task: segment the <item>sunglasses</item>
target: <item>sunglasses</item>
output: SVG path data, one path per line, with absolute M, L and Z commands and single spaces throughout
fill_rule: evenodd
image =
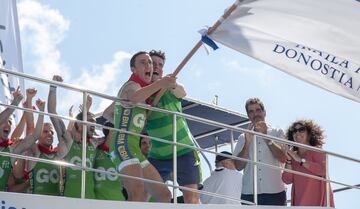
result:
M 298 133 L 296 132 L 303 133 L 307 131 L 307 129 L 304 125 L 303 127 L 297 128 L 295 128 L 292 130 L 293 134 Z

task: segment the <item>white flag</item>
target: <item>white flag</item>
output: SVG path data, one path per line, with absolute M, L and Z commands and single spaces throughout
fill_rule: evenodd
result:
M 327 90 L 360 103 L 360 0 L 244 0 L 237 8 L 210 36 L 214 40 L 247 55 L 264 62 L 289 74 Z
M 7 69 L 16 71 L 23 72 L 20 39 L 16 6 L 16 0 L 0 0 L 0 67 L 3 67 Z M 10 104 L 12 97 L 11 93 L 20 85 L 23 91 L 24 84 L 23 80 L 13 76 L 2 73 L 0 75 L 1 82 L 0 87 L 0 102 L 3 103 Z M 5 107 L 0 106 L 1 111 Z

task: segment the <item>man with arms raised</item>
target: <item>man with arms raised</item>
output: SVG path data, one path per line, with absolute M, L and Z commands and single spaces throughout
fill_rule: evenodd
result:
M 83 125 L 75 122 L 73 127 L 68 132 L 62 119 L 51 117 L 51 120 L 55 129 L 59 140 L 58 151 L 59 157 L 64 159 L 67 162 L 81 166 L 82 152 L 82 141 Z M 81 197 L 81 170 L 67 167 L 65 168 L 64 189 L 64 196 L 69 197 Z M 86 156 L 86 166 L 93 169 L 96 148 L 100 142 L 93 137 L 95 132 L 95 127 L 88 125 L 86 129 L 87 131 Z M 92 172 L 86 172 L 86 183 L 85 198 L 95 199 L 94 186 L 94 176 Z M 56 111 L 56 86 L 51 85 L 50 88 L 48 100 L 48 109 L 49 113 L 57 114 Z M 90 112 L 87 113 L 87 122 L 95 122 L 94 115 Z M 54 81 L 62 82 L 63 80 L 61 76 L 55 75 L 53 78 Z M 83 120 L 83 112 L 80 112 L 76 117 L 77 120 Z
M 14 108 L 7 107 L 5 110 L 0 113 L 0 151 L 3 152 L 12 152 L 14 148 L 10 146 L 13 144 L 12 140 L 8 138 L 10 134 L 11 130 L 12 121 L 10 118 L 11 114 L 14 112 Z M 15 160 L 9 157 L 0 155 L 0 191 L 7 191 L 8 183 L 9 176 L 11 175 L 12 167 L 14 161 Z M 19 88 L 19 86 L 16 91 L 13 94 L 13 100 L 11 104 L 12 105 L 16 106 L 19 104 L 23 97 Z
M 52 147 L 54 131 L 51 123 L 43 123 L 44 116 L 39 114 L 39 115 L 35 131 L 33 137 L 27 137 L 18 144 L 14 150 L 14 153 L 18 154 L 22 153 L 26 150 L 26 154 L 35 157 L 51 160 L 58 160 L 57 149 Z M 27 170 L 29 171 L 30 185 L 30 189 L 31 193 L 35 194 L 52 195 L 60 196 L 59 187 L 60 173 L 59 166 L 54 165 L 46 163 L 32 161 L 28 161 L 27 166 Z M 40 111 L 44 111 L 45 106 L 45 102 L 39 99 L 35 102 L 39 110 Z M 38 143 L 35 142 L 38 140 Z

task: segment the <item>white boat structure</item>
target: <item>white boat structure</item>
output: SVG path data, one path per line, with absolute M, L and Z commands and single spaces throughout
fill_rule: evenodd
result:
M 188 114 L 168 111 L 146 105 L 138 105 L 144 108 L 154 111 L 158 111 L 171 114 L 175 117 L 185 117 L 189 122 L 190 129 L 201 130 L 206 130 L 204 133 L 198 133 L 194 132 L 197 140 L 202 146 L 190 148 L 203 152 L 222 155 L 215 151 L 216 147 L 221 145 L 228 144 L 234 147 L 235 140 L 234 136 L 240 135 L 238 134 L 250 131 L 243 127 L 248 123 L 248 119 L 244 115 L 213 105 L 190 99 L 186 99 L 183 104 L 185 111 L 194 108 L 198 108 L 198 111 L 192 110 L 192 114 Z M 180 208 L 184 207 L 189 208 L 218 208 L 218 205 L 200 205 L 180 204 L 148 203 L 112 201 L 83 199 L 26 194 L 4 192 L 0 192 L 2 207 L 7 208 L 46 209 L 50 208 L 54 209 L 67 207 L 72 208 L 89 208 L 96 208 L 100 207 L 109 209 L 122 207 L 129 208 L 145 208 L 149 207 L 166 208 Z M 88 94 L 114 100 L 115 101 L 119 100 L 118 98 L 85 89 L 82 89 L 68 84 L 64 84 L 35 77 L 23 73 L 15 72 L 2 68 L 0 68 L 1 73 L 8 73 L 28 79 L 61 87 L 71 90 L 82 92 L 86 100 Z M 98 172 L 115 175 L 125 178 L 137 178 L 119 174 L 109 173 L 109 172 L 81 166 L 64 162 L 54 161 L 2 152 L 0 152 L 1 155 L 42 162 L 82 169 L 84 176 L 86 171 Z M 330 152 L 278 138 L 254 132 L 251 132 L 266 139 L 270 139 L 274 141 L 305 148 L 321 152 L 347 160 L 360 163 L 360 160 L 339 154 Z M 75 120 L 65 116 L 60 116 L 5 104 L 1 104 L 4 106 L 29 111 L 40 114 L 72 120 L 86 125 L 93 125 L 101 128 L 106 127 L 101 125 L 84 121 Z M 329 183 L 342 185 L 346 189 L 359 189 L 358 186 L 348 185 L 343 183 L 330 180 L 328 174 L 326 179 L 319 177 L 290 170 L 286 170 L 289 172 L 325 181 Z M 232 200 L 241 202 L 241 200 L 228 197 L 199 190 L 198 192 L 210 195 L 213 195 Z M 275 166 L 253 161 L 254 167 L 261 166 L 268 166 L 277 169 L 284 169 Z M 243 205 L 221 205 L 221 208 L 245 208 L 250 207 Z M 284 206 L 250 206 L 258 208 L 288 208 Z M 195 114 L 204 114 L 205 109 L 213 114 L 206 114 L 208 118 L 213 119 L 201 118 Z M 173 192 L 176 196 L 178 188 L 185 189 L 176 185 L 167 185 L 174 188 Z M 173 142 L 164 142 L 179 146 L 191 146 L 176 143 L 176 137 Z M 230 156 L 230 158 L 251 162 L 247 159 Z M 217 121 L 227 120 L 229 124 Z M 161 139 L 150 137 L 154 140 L 163 140 Z M 201 141 L 208 136 L 205 143 Z M 316 207 L 303 207 L 306 208 L 318 208 Z M 191 123 L 196 121 L 197 125 Z M 109 129 L 120 131 L 114 128 Z M 146 179 L 141 180 L 152 182 Z M 82 141 L 86 144 L 86 139 Z M 254 178 L 257 178 L 255 173 Z M 329 191 L 329 186 L 326 191 Z

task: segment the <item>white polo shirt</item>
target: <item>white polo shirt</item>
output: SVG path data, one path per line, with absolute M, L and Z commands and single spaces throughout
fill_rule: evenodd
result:
M 225 168 L 218 168 L 212 172 L 211 176 L 204 181 L 203 186 L 204 186 L 202 190 L 210 192 L 227 196 L 233 198 L 240 199 L 241 195 L 242 181 L 242 173 L 238 171 Z M 200 194 L 201 203 L 206 204 L 241 204 L 238 202 L 218 197 L 210 196 L 211 195 Z
M 282 176 L 282 171 L 259 165 L 258 164 L 257 171 L 257 194 L 272 194 L 279 193 L 285 190 L 285 186 L 281 178 Z M 267 144 L 267 141 L 263 140 L 258 137 L 257 142 L 257 156 L 258 162 L 269 164 L 280 167 L 284 167 L 284 164 L 279 162 L 273 154 Z M 253 194 L 253 172 L 252 163 L 247 163 L 244 169 L 243 184 L 242 190 L 242 194 Z M 245 142 L 245 138 L 244 134 L 240 134 L 239 138 L 234 151 L 234 155 L 238 155 L 243 148 Z M 284 132 L 280 129 L 276 129 L 269 127 L 268 128 L 267 134 L 273 136 L 280 138 L 284 138 Z M 253 161 L 253 142 L 251 142 L 249 148 L 249 159 Z

